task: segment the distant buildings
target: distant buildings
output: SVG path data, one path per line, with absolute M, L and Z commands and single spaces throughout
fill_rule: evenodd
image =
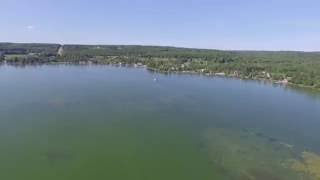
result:
M 63 56 L 64 51 L 63 46 L 64 45 L 61 45 L 58 50 L 57 54 L 60 56 Z
M 263 71 L 262 73 L 265 77 L 270 78 L 271 78 L 271 77 L 270 73 Z
M 285 85 L 289 83 L 288 79 L 283 79 L 283 80 L 275 82 L 277 84 L 281 84 Z
M 215 73 L 216 76 L 223 76 L 227 75 L 223 72 L 219 73 Z
M 135 66 L 134 67 L 138 68 L 139 67 L 147 67 L 141 63 L 137 63 L 133 65 Z

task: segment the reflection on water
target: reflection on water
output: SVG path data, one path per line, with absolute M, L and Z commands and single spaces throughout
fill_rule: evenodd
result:
M 181 74 L 162 74 L 148 71 L 141 68 L 130 68 L 93 65 L 81 65 L 61 64 L 17 67 L 9 66 L 0 66 L 0 179 L 69 179 L 138 179 L 182 179 L 186 180 L 203 179 L 260 179 L 319 179 L 319 164 L 320 144 L 319 140 L 320 124 L 320 106 L 319 93 L 307 90 L 274 86 L 266 82 Z

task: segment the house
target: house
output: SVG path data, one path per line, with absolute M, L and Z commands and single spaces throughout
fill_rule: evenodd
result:
M 281 84 L 288 84 L 288 80 L 286 79 L 282 79 L 284 80 L 280 81 Z
M 134 67 L 143 67 L 145 66 L 141 63 L 136 63 L 138 64 L 134 64 Z
M 275 82 L 277 84 L 281 84 L 285 85 L 289 83 L 288 79 L 283 79 L 283 80 Z
M 215 73 L 216 76 L 225 76 L 225 73 L 223 72 L 219 73 Z
M 267 78 L 271 78 L 271 77 L 270 73 L 268 73 L 266 74 Z

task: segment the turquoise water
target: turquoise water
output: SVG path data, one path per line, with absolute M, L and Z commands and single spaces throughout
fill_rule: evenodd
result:
M 88 66 L 70 65 L 43 65 L 22 67 L 0 66 L 0 179 L 13 180 L 49 180 L 58 179 L 62 180 L 101 179 L 151 179 L 155 180 L 172 179 L 194 180 L 201 179 L 288 179 L 301 178 L 301 174 L 284 165 L 287 159 L 296 158 L 304 151 L 320 154 L 320 101 L 319 94 L 252 81 L 245 81 L 234 79 L 209 77 L 194 75 L 163 74 L 153 73 L 141 68 L 122 68 L 93 65 Z

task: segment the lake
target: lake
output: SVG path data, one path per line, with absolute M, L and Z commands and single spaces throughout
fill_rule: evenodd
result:
M 163 74 L 152 72 L 142 68 L 133 68 L 92 65 L 50 65 L 18 67 L 2 65 L 0 72 L 0 179 L 9 180 L 77 180 L 100 179 L 160 180 L 169 179 L 175 180 L 244 179 L 252 180 L 293 179 L 320 179 L 320 93 L 272 85 L 267 83 L 227 78 L 180 74 Z

